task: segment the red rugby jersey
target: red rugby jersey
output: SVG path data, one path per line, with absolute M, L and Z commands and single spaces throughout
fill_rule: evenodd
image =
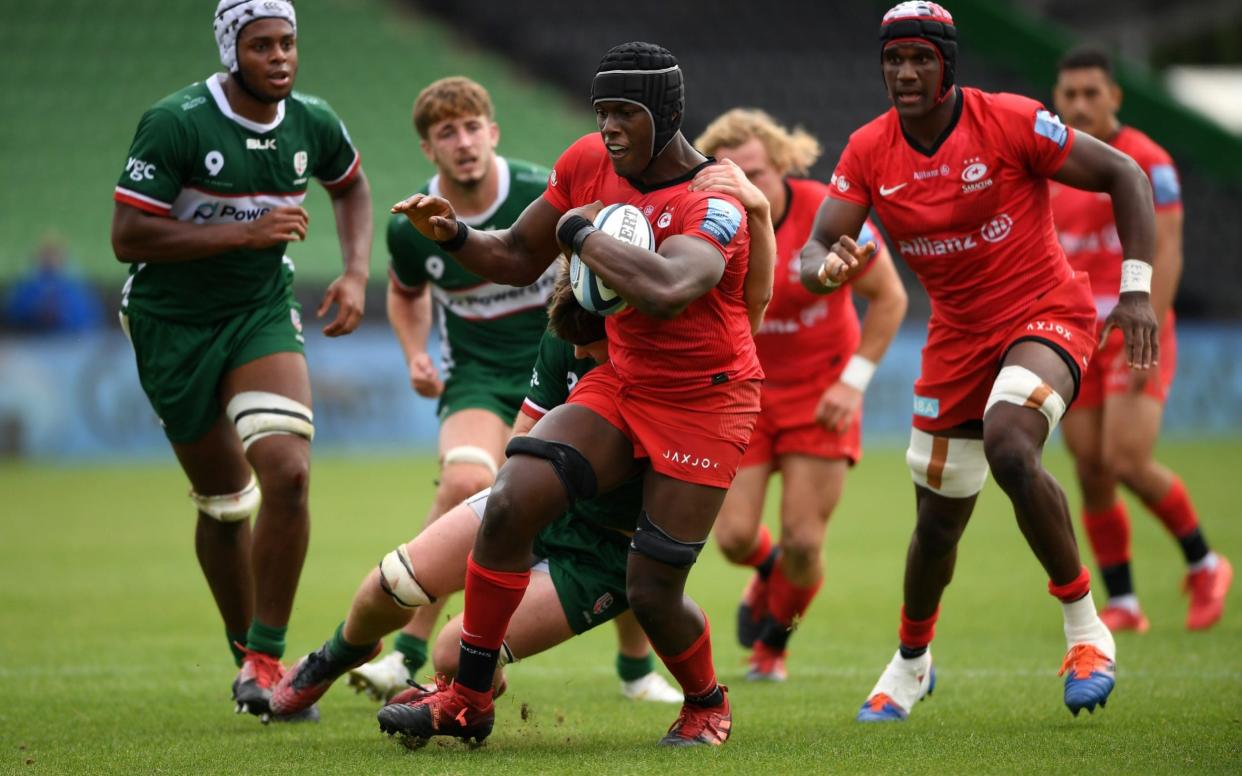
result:
M 1063 248 L 1074 269 L 1088 273 L 1096 303 L 1098 317 L 1103 321 L 1117 303 L 1121 276 L 1122 248 L 1115 224 L 1111 200 L 1108 194 L 1080 190 L 1052 182 L 1050 190 L 1055 224 Z M 1107 141 L 1115 148 L 1130 156 L 1143 168 L 1151 181 L 1155 210 L 1160 211 L 1180 211 L 1182 207 L 1178 174 L 1168 153 L 1140 130 L 1124 126 Z
M 800 253 L 808 240 L 819 207 L 828 193 L 828 186 L 818 181 L 796 178 L 787 178 L 788 205 L 785 214 L 776 226 L 777 256 L 772 298 L 755 342 L 768 385 L 796 385 L 830 372 L 839 372 L 856 349 L 860 338 L 860 325 L 849 289 L 826 295 L 813 294 L 802 286 L 800 278 Z M 858 237 L 859 245 L 871 239 L 881 244 L 879 234 L 868 220 Z
M 762 378 L 743 298 L 743 286 L 748 267 L 749 235 L 744 208 L 731 196 L 713 192 L 693 192 L 687 187 L 697 169 L 676 180 L 654 187 L 642 186 L 615 173 L 600 135 L 594 132 L 579 139 L 564 152 L 553 167 L 544 198 L 562 212 L 601 199 L 605 204 L 626 203 L 637 206 L 652 224 L 657 246 L 673 234 L 687 234 L 707 241 L 719 250 L 727 266 L 719 283 L 672 320 L 661 320 L 644 315 L 632 307 L 606 319 L 610 359 L 617 374 L 628 383 L 640 383 L 649 388 L 684 388 L 707 384 L 722 374 L 733 380 Z
M 873 208 L 891 236 L 891 245 L 920 278 L 932 302 L 932 322 L 975 332 L 986 332 L 1021 314 L 1032 301 L 1073 276 L 1054 230 L 1046 178 L 1060 168 L 1072 146 L 1074 134 L 1036 101 L 1023 96 L 960 88 L 953 122 L 934 149 L 918 149 L 904 134 L 894 108 L 853 133 L 833 175 L 829 196 Z

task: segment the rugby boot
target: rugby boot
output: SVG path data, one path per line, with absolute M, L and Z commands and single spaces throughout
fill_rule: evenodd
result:
M 1064 702 L 1075 717 L 1084 707 L 1092 714 L 1097 704 L 1103 708 L 1115 684 L 1115 661 L 1093 644 L 1079 643 L 1072 646 L 1065 656 L 1059 675 L 1065 675 Z
M 908 660 L 902 657 L 899 649 L 887 666 L 856 716 L 858 722 L 868 722 L 902 721 L 907 719 L 914 704 L 933 693 L 935 686 L 935 671 L 929 648 L 922 656 Z
M 1116 633 L 1128 631 L 1142 634 L 1147 632 L 1149 628 L 1149 622 L 1141 610 L 1128 608 L 1123 606 L 1109 605 L 1099 612 L 1099 618 L 1112 633 Z
M 374 658 L 381 651 L 381 644 L 377 642 L 373 650 L 363 658 L 347 663 L 334 658 L 329 649 L 328 641 L 322 647 L 299 660 L 278 682 L 272 692 L 269 704 L 271 711 L 278 715 L 289 715 L 307 710 L 328 691 L 333 682 L 347 671 Z
M 390 701 L 395 695 L 405 690 L 411 678 L 402 653 L 394 651 L 384 657 L 350 669 L 348 673 L 348 684 L 358 693 L 365 693 L 374 700 L 383 703 Z
M 436 690 L 422 685 L 412 679 L 408 679 L 406 683 L 406 689 L 394 695 L 385 705 L 408 704 L 414 703 L 426 696 L 433 694 Z M 502 673 L 498 684 L 494 687 L 493 700 L 499 699 L 507 690 L 507 680 Z
M 451 736 L 466 742 L 482 743 L 492 731 L 495 713 L 491 692 L 480 693 L 450 682 L 443 675 L 436 675 L 436 690 L 423 695 L 411 703 L 389 704 L 380 709 L 377 716 L 381 732 L 391 735 L 399 735 L 407 746 L 420 746 L 434 736 Z
M 764 622 L 769 616 L 768 600 L 769 582 L 756 571 L 745 588 L 737 609 L 737 638 L 740 646 L 749 649 L 760 636 Z
M 730 736 L 732 724 L 730 707 L 727 694 L 728 688 L 724 685 L 719 685 L 722 697 L 722 704 L 706 707 L 687 702 L 683 703 L 680 714 L 667 733 L 659 742 L 660 746 L 683 747 L 704 745 L 719 746 L 725 743 Z
M 233 684 L 233 694 L 236 713 L 249 713 L 258 717 L 265 724 L 271 720 L 270 702 L 273 689 L 284 674 L 284 668 L 279 659 L 271 655 L 247 649 L 241 645 L 237 644 L 244 654 L 241 668 Z
M 749 666 L 746 676 L 747 680 L 756 681 L 784 682 L 787 678 L 786 661 L 786 652 L 770 646 L 761 641 L 756 641 L 748 661 Z
M 673 703 L 682 703 L 684 699 L 681 691 L 671 685 L 659 674 L 653 671 L 638 679 L 631 681 L 621 681 L 621 694 L 632 700 Z
M 1185 587 L 1190 596 L 1190 604 L 1185 627 L 1191 630 L 1200 630 L 1209 628 L 1217 622 L 1222 615 L 1226 596 L 1233 578 L 1233 568 L 1225 557 L 1218 554 L 1215 567 L 1192 572 L 1186 576 Z

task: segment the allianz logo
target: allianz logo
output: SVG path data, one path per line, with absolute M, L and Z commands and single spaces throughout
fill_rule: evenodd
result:
M 906 256 L 930 257 L 958 253 L 978 247 L 980 243 L 976 238 L 976 232 L 963 235 L 936 239 L 919 236 L 909 240 L 898 240 L 899 252 Z M 996 243 L 1005 240 L 1012 231 L 1013 219 L 1007 214 L 1001 213 L 981 226 L 977 233 L 985 242 Z
M 250 208 L 246 207 L 237 207 L 231 204 L 216 202 L 203 202 L 195 208 L 192 219 L 196 223 L 203 223 L 213 220 L 230 220 L 241 222 L 257 220 L 270 211 L 270 207 L 263 206 Z

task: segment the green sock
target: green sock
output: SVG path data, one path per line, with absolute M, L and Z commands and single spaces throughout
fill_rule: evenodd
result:
M 618 653 L 616 661 L 616 668 L 618 675 L 622 681 L 633 681 L 641 678 L 654 671 L 654 662 L 650 652 L 641 657 L 637 658 Z
M 356 663 L 366 658 L 375 647 L 376 642 L 360 645 L 355 645 L 348 642 L 343 635 L 344 622 L 342 621 L 327 644 L 330 655 L 337 661 L 351 664 Z
M 279 658 L 283 656 L 286 647 L 285 638 L 287 626 L 274 627 L 266 625 L 256 618 L 253 618 L 246 639 L 246 645 L 249 650 L 260 652 Z
M 226 636 L 228 640 L 229 648 L 233 656 L 235 664 L 240 668 L 244 655 L 238 644 L 244 645 L 247 641 L 247 634 L 243 633 L 239 634 L 230 632 L 226 630 Z
M 424 640 L 401 631 L 395 641 L 395 649 L 403 655 L 405 665 L 412 677 L 427 663 L 428 643 Z

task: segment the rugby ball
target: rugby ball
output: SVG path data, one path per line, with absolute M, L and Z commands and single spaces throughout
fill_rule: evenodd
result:
M 594 271 L 575 254 L 571 256 L 569 268 L 571 287 L 576 299 L 583 308 L 600 316 L 608 316 L 626 309 L 627 302 L 598 277 Z M 653 230 L 641 211 L 635 206 L 627 204 L 615 204 L 606 207 L 599 212 L 593 223 L 602 233 L 616 239 L 649 250 L 654 250 L 655 239 Z

